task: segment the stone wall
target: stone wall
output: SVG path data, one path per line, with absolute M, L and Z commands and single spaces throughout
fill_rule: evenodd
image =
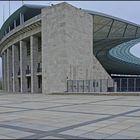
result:
M 60 4 L 46 8 L 42 10 L 42 64 L 43 70 L 42 75 L 43 81 L 43 93 L 62 92 L 66 92 L 66 83 L 67 79 L 106 79 L 110 78 L 110 77 L 98 61 L 93 54 L 93 19 L 92 15 L 90 15 L 64 2 Z

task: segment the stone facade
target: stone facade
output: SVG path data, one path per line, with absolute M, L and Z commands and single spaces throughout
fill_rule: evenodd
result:
M 13 92 L 19 92 L 19 90 L 18 79 L 17 74 L 19 70 L 19 61 L 18 54 L 19 56 L 18 51 L 18 46 L 14 45 L 12 47 L 12 64 L 13 68 L 12 66 L 13 76 L 12 74 L 13 80 Z
M 27 92 L 36 93 L 41 92 L 45 94 L 56 92 L 65 92 L 67 89 L 67 80 L 86 80 L 94 79 L 98 80 L 103 79 L 111 79 L 111 78 L 93 54 L 93 50 L 94 46 L 93 41 L 93 16 L 64 2 L 62 3 L 45 8 L 43 8 L 40 15 L 29 20 L 30 21 L 24 22 L 22 19 L 21 25 L 17 27 L 1 40 L 0 44 L 2 47 L 0 48 L 3 64 L 3 80 L 4 90 L 11 92 L 20 92 L 22 93 Z M 28 55 L 28 51 L 31 53 Z M 19 17 L 22 18 L 22 16 Z
M 43 67 L 42 71 L 43 87 L 43 93 L 62 92 L 66 92 L 66 83 L 67 79 L 75 80 L 78 79 L 106 79 L 110 78 L 110 77 L 98 61 L 93 54 L 93 17 L 90 15 L 64 2 L 60 4 L 42 10 L 42 61 Z

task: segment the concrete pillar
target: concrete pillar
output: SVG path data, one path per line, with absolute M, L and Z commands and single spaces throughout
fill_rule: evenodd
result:
M 10 30 L 10 25 L 9 28 L 9 33 L 11 29 Z
M 7 91 L 10 92 L 12 91 L 12 52 L 10 46 L 7 50 Z
M 17 47 L 19 46 L 12 45 L 12 62 L 13 68 L 12 66 L 13 70 L 13 92 L 19 92 L 19 86 L 17 74 L 18 74 L 19 66 L 18 52 L 18 48 Z
M 39 45 L 38 40 L 39 42 L 38 37 L 34 36 L 32 36 L 30 37 L 31 47 L 31 92 L 33 93 L 37 93 L 38 91 L 38 81 L 36 73 L 37 73 L 38 58 L 37 56 L 38 54 L 38 43 Z
M 4 90 L 8 91 L 7 90 L 7 51 L 5 51 L 4 54 Z
M 7 61 L 7 72 L 6 70 L 7 74 L 7 90 L 9 93 L 9 49 L 7 49 L 7 55 L 6 53 Z
M 120 93 L 122 90 L 122 78 L 120 78 Z
M 2 88 L 4 91 L 4 53 L 2 53 Z
M 128 90 L 128 77 L 127 79 L 127 92 Z
M 21 12 L 20 15 L 20 25 L 24 23 L 24 16 Z
M 136 78 L 134 78 L 134 92 L 136 92 Z
M 24 41 L 20 41 L 20 69 L 21 83 L 21 93 L 26 92 L 27 92 L 27 85 L 26 70 L 26 64 L 27 66 L 26 62 L 26 57 L 27 59 L 26 55 L 27 57 L 26 50 L 26 42 Z
M 14 20 L 14 28 L 16 28 L 16 20 Z

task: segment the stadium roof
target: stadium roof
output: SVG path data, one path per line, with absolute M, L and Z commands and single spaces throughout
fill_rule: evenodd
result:
M 93 25 L 93 52 L 94 54 L 103 66 L 107 71 L 108 73 L 125 74 L 140 74 L 140 59 L 136 57 L 130 53 L 130 48 L 134 46 L 136 44 L 140 42 L 140 25 L 115 17 L 101 13 L 82 9 L 82 11 L 86 12 L 92 15 L 94 20 Z M 5 30 L 8 30 L 10 25 L 11 29 L 12 27 L 15 19 L 18 24 L 20 17 L 20 13 L 24 14 L 24 20 L 26 21 L 31 18 L 41 13 L 41 9 L 48 6 L 30 5 L 24 5 L 17 10 L 6 20 L 1 29 L 0 34 L 0 40 L 1 40 L 5 32 Z
M 136 57 L 130 53 L 130 48 L 131 48 L 136 44 L 140 42 L 140 25 L 135 24 L 131 22 L 118 18 L 104 14 L 96 12 L 90 11 L 86 11 L 89 13 L 93 15 L 94 21 L 93 26 L 94 24 L 93 35 L 94 35 L 93 40 L 93 52 L 100 62 L 108 72 L 108 73 L 123 74 L 140 74 L 140 59 Z
M 41 9 L 45 7 L 46 7 L 48 6 L 40 5 L 34 5 L 26 4 L 24 5 L 18 9 L 11 15 L 9 17 L 4 23 L 1 28 L 0 33 L 0 41 L 5 33 L 5 30 L 9 30 L 9 26 L 12 28 L 14 25 L 14 21 L 15 19 L 18 25 L 20 21 L 20 13 L 24 14 L 24 19 L 26 22 L 29 18 L 30 19 L 35 16 L 39 14 L 41 14 Z

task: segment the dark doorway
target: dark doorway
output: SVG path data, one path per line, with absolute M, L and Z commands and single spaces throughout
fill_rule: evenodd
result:
M 39 92 L 42 92 L 42 76 L 40 74 L 38 77 L 38 88 Z
M 27 77 L 27 88 L 28 92 L 31 92 L 31 77 Z

